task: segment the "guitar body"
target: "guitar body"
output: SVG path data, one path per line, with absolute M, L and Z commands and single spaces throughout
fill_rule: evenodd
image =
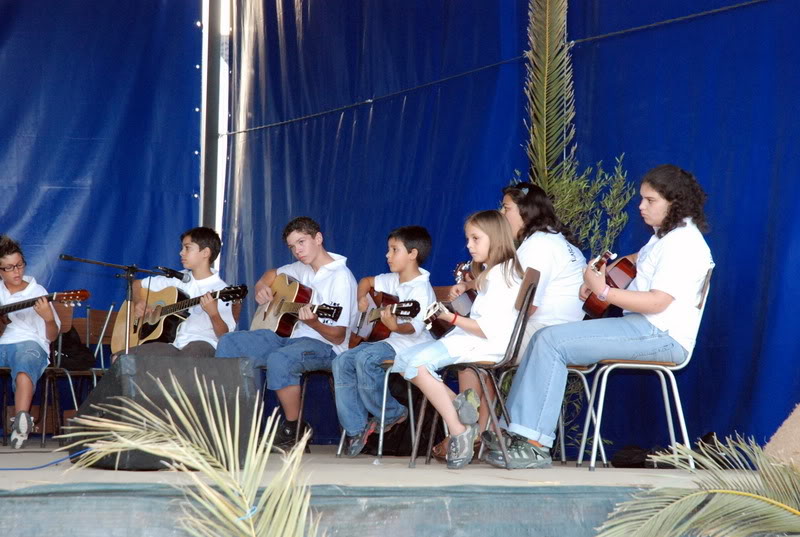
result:
M 636 267 L 628 258 L 622 258 L 611 268 L 606 272 L 606 282 L 611 288 L 622 289 L 626 289 L 636 276 Z M 599 318 L 608 317 L 611 312 L 619 308 L 609 308 L 610 304 L 606 301 L 602 301 L 597 298 L 594 293 L 591 293 L 583 305 L 583 310 L 587 313 L 586 317 L 594 319 Z
M 372 330 L 366 340 L 368 342 L 377 342 L 388 338 L 391 334 L 391 330 L 379 320 L 374 323 Z M 386 293 L 381 293 L 376 302 L 379 307 L 389 306 L 400 302 L 397 296 Z
M 474 300 L 477 295 L 477 291 L 471 290 L 460 295 L 450 302 L 445 302 L 439 303 L 451 312 L 456 313 L 463 317 L 468 317 L 470 313 Z M 437 317 L 425 321 L 429 323 L 429 331 L 433 338 L 437 340 L 444 336 L 455 328 L 455 326 Z
M 285 302 L 309 304 L 314 290 L 283 274 L 278 274 L 271 286 L 274 298 L 271 302 L 260 305 L 255 312 L 249 330 L 268 329 L 283 337 L 290 337 L 299 319 L 294 313 L 281 313 L 281 305 Z
M 126 330 L 130 335 L 130 347 L 153 341 L 172 343 L 175 339 L 179 325 L 185 320 L 188 315 L 185 311 L 160 317 L 160 309 L 186 299 L 187 295 L 175 287 L 169 287 L 160 291 L 148 293 L 146 289 L 142 289 L 141 296 L 147 298 L 147 306 L 155 310 L 153 314 L 138 322 L 131 311 L 131 326 L 126 326 L 127 312 L 130 306 L 128 301 L 124 302 L 117 315 L 112 334 L 111 351 L 115 353 L 125 350 L 125 338 Z

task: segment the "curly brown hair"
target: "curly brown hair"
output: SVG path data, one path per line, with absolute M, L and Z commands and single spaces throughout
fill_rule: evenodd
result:
M 21 256 L 24 262 L 25 258 L 19 243 L 6 235 L 0 235 L 0 258 L 17 253 Z
M 666 216 L 656 235 L 660 238 L 677 228 L 685 225 L 684 218 L 690 217 L 699 230 L 704 233 L 710 229 L 703 208 L 707 195 L 702 188 L 693 174 L 674 165 L 666 164 L 655 167 L 647 172 L 641 182 L 647 184 L 659 193 L 670 205 Z

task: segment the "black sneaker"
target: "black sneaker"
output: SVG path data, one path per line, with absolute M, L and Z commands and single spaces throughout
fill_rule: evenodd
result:
M 275 435 L 273 442 L 273 447 L 284 451 L 288 451 L 296 444 L 297 430 L 297 422 L 291 424 L 284 420 L 282 420 Z M 303 422 L 303 429 L 298 437 L 302 437 L 306 430 L 309 430 L 313 432 L 307 422 Z
M 344 453 L 348 457 L 356 457 L 362 452 L 370 435 L 378 429 L 378 422 L 374 419 L 370 419 L 367 423 L 366 428 L 360 434 L 353 436 L 347 436 Z
M 525 438 L 511 433 L 512 440 L 507 449 L 509 460 L 507 464 L 500 449 L 496 450 L 488 451 L 484 457 L 484 461 L 494 466 L 502 468 L 519 469 L 529 469 L 550 467 L 552 463 L 552 459 L 547 448 L 534 446 Z

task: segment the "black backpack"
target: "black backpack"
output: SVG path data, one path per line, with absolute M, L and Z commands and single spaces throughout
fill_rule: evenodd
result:
M 62 334 L 61 353 L 60 367 L 73 371 L 88 370 L 94 366 L 96 360 L 90 349 L 85 346 L 81 341 L 78 333 L 74 326 L 67 332 Z

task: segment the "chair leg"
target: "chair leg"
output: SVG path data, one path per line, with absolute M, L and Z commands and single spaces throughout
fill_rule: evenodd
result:
M 429 433 L 429 437 L 426 456 L 425 463 L 427 465 L 431 464 L 432 456 L 433 442 L 437 423 L 438 423 L 441 418 L 440 414 L 434 409 L 433 417 Z
M 2 413 L 1 412 L 2 420 L 3 434 L 2 443 L 3 447 L 8 445 L 8 436 L 9 438 L 8 429 L 9 420 L 8 413 L 8 391 L 10 388 L 10 382 L 6 383 L 6 377 L 2 377 L 2 381 L 1 379 L 3 390 Z
M 308 379 L 308 375 L 304 374 L 301 378 L 301 396 L 300 405 L 297 424 L 295 443 L 299 442 L 301 428 L 303 428 L 303 421 L 304 405 L 306 390 Z M 309 443 L 307 443 L 304 452 L 306 453 L 310 453 Z
M 416 459 L 418 454 L 419 442 L 424 421 L 425 413 L 428 401 L 426 397 L 423 395 L 417 427 L 413 442 L 412 443 L 412 451 L 409 463 L 409 468 L 415 468 L 416 464 Z
M 587 405 L 588 408 L 580 444 L 576 466 L 582 466 L 586 445 L 588 437 L 590 424 L 593 420 L 595 399 L 598 382 L 601 374 L 606 368 L 601 368 L 595 375 L 592 385 L 591 391 L 588 398 Z
M 614 368 L 613 364 L 600 374 L 602 375 L 595 425 L 594 438 L 592 445 L 592 452 L 589 470 L 594 471 L 596 467 L 596 463 L 598 447 L 600 443 L 599 437 L 604 406 L 604 401 L 607 385 L 608 376 Z
M 558 425 L 559 444 L 560 450 L 560 456 L 561 464 L 563 465 L 567 464 L 565 451 L 566 449 L 565 435 L 564 418 L 563 407 L 559 414 Z
M 670 440 L 670 445 L 676 457 L 677 457 L 677 447 L 670 402 L 667 384 L 662 371 L 656 369 L 655 372 L 658 376 L 661 384 L 662 394 L 666 416 Z
M 666 370 L 666 373 L 669 377 L 673 392 L 673 397 L 674 399 L 680 427 L 683 438 L 684 444 L 688 450 L 691 450 L 691 445 L 686 425 L 680 397 L 676 381 L 672 371 Z M 689 466 L 693 471 L 695 468 L 694 458 L 689 454 Z
M 44 401 L 43 405 L 40 406 L 40 423 L 42 431 L 41 435 L 40 446 L 41 448 L 45 448 L 46 442 L 45 437 L 49 402 L 50 382 L 50 378 L 47 372 L 45 372 Z
M 342 429 L 340 440 L 336 454 L 336 458 L 341 458 L 345 441 L 346 435 L 346 430 Z
M 408 406 L 410 426 L 410 431 L 412 443 L 414 442 L 416 432 L 415 425 L 415 415 L 413 403 L 413 393 L 412 386 L 411 382 L 407 381 L 408 399 Z
M 489 406 L 489 416 L 493 427 L 496 431 L 500 432 L 499 421 L 494 411 L 494 401 L 492 401 Z M 498 435 L 501 451 L 503 455 L 503 459 L 506 465 L 506 468 L 510 470 L 508 463 L 510 459 L 507 450 L 506 442 L 503 440 L 502 436 Z M 488 392 L 483 377 L 476 371 L 478 375 L 478 379 L 484 394 L 487 395 L 487 402 L 488 400 Z M 497 398 L 502 399 L 498 390 L 496 393 Z M 494 380 L 494 377 L 490 375 L 490 379 Z M 494 388 L 497 388 L 496 383 Z M 482 438 L 480 442 L 483 442 Z
M 589 403 L 592 397 L 585 374 L 576 373 L 579 377 L 582 383 L 584 389 L 584 393 L 587 399 L 587 404 L 588 408 L 587 413 L 587 418 L 590 412 L 592 423 L 594 423 L 596 419 L 594 405 Z M 607 468 L 609 465 L 606 455 L 603 442 L 601 436 L 597 436 L 597 440 L 599 443 L 599 447 L 601 458 L 603 462 L 603 466 Z
M 380 459 L 383 453 L 384 436 L 385 418 L 385 414 L 388 389 L 388 382 L 391 369 L 387 368 L 385 372 L 383 385 L 382 402 L 379 426 L 379 439 L 377 457 Z

